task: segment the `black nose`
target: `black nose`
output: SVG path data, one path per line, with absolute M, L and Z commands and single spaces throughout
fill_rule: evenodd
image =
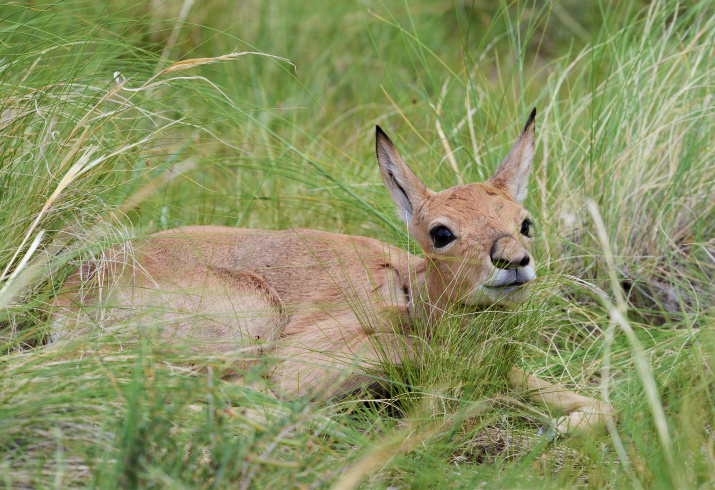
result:
M 525 256 L 520 260 L 516 259 L 511 261 L 500 258 L 491 257 L 492 264 L 496 267 L 504 269 L 511 269 L 519 267 L 523 267 L 527 266 L 530 262 L 529 256 Z

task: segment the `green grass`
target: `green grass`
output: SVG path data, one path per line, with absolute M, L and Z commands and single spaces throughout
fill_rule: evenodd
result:
M 87 0 L 37 4 L 6 2 L 0 9 L 0 482 L 6 486 L 321 487 L 359 482 L 364 487 L 520 487 L 585 486 L 711 487 L 715 470 L 715 393 L 713 389 L 715 226 L 714 10 L 708 2 L 398 2 L 296 2 L 280 1 L 132 2 Z M 109 244 L 190 223 L 276 229 L 304 227 L 376 237 L 413 250 L 381 181 L 374 155 L 374 124 L 383 126 L 417 174 L 433 189 L 486 178 L 503 158 L 533 105 L 537 107 L 537 155 L 526 205 L 536 222 L 535 254 L 544 291 L 515 311 L 486 311 L 464 331 L 445 321 L 425 342 L 424 360 L 411 366 L 383 366 L 390 388 L 388 398 L 355 397 L 321 402 L 279 401 L 220 381 L 227 359 L 165 350 L 158 343 L 125 336 L 82 337 L 62 348 L 43 345 L 48 328 L 45 306 L 72 268 Z M 533 373 L 591 396 L 608 397 L 621 416 L 613 431 L 549 443 L 534 435 L 551 414 L 508 397 L 499 375 L 513 362 Z M 216 57 L 236 52 L 252 52 L 226 60 L 156 75 L 179 60 Z

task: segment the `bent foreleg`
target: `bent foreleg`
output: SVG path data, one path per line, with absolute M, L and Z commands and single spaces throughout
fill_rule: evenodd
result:
M 510 382 L 513 388 L 532 402 L 548 408 L 565 412 L 566 416 L 558 419 L 555 429 L 560 433 L 579 432 L 584 432 L 605 426 L 607 422 L 615 417 L 615 409 L 609 405 L 593 398 L 583 396 L 529 374 L 517 368 L 513 368 L 510 375 Z

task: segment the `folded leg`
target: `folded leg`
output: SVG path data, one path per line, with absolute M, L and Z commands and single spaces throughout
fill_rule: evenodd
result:
M 557 385 L 552 384 L 517 368 L 513 368 L 510 377 L 510 381 L 514 389 L 533 402 L 548 408 L 565 412 L 566 416 L 559 419 L 555 429 L 560 433 L 567 433 L 576 431 L 583 432 L 602 427 L 611 419 L 615 417 L 615 410 L 610 406 L 598 400 L 575 393 Z

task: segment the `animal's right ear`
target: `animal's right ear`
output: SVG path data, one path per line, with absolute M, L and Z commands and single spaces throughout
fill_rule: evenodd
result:
M 390 193 L 392 198 L 397 205 L 399 216 L 408 224 L 412 218 L 413 212 L 419 202 L 428 197 L 431 192 L 410 169 L 401 158 L 391 140 L 380 127 L 376 125 L 376 152 L 382 178 L 385 185 Z
M 512 197 L 517 203 L 521 203 L 525 199 L 527 192 L 527 186 L 529 174 L 532 168 L 535 151 L 535 123 L 536 109 L 534 107 L 521 134 L 512 148 L 491 178 L 486 182 L 504 191 Z

